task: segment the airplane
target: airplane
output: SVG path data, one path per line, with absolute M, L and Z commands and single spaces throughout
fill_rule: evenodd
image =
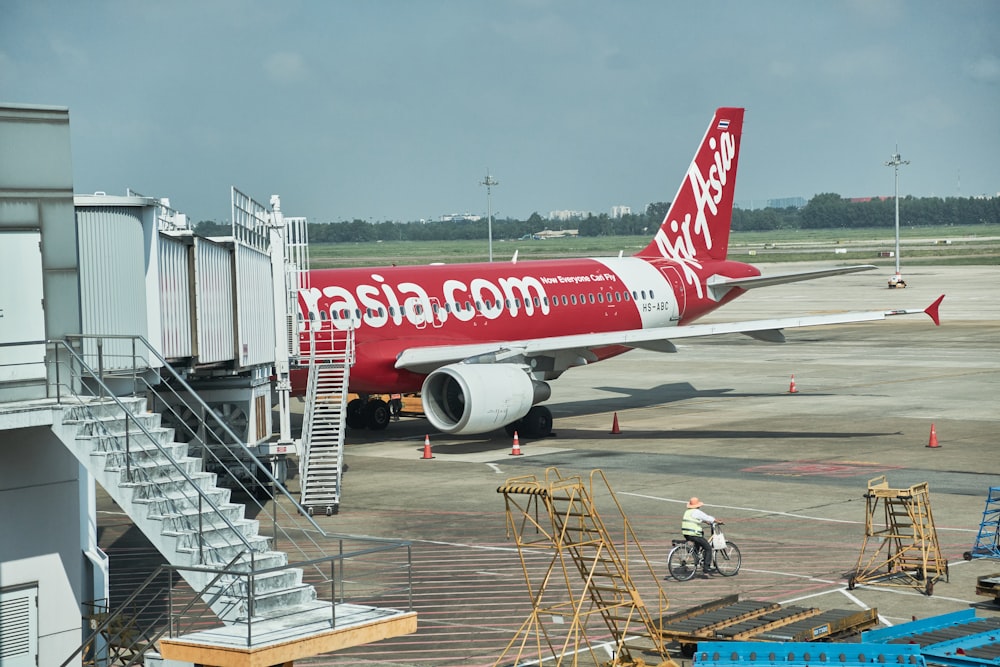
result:
M 752 265 L 727 259 L 744 108 L 725 107 L 717 109 L 659 229 L 645 248 L 631 256 L 521 261 L 453 264 L 310 270 L 310 286 L 299 291 L 299 305 L 308 328 L 353 332 L 355 361 L 350 371 L 349 390 L 362 396 L 348 404 L 347 426 L 385 429 L 390 415 L 385 401 L 366 396 L 419 392 L 426 418 L 435 429 L 448 434 L 480 434 L 503 428 L 511 435 L 538 438 L 552 434 L 552 412 L 542 403 L 551 397 L 550 383 L 572 368 L 585 366 L 637 348 L 676 353 L 676 339 L 739 333 L 767 342 L 784 342 L 782 329 L 881 320 L 890 316 L 927 313 L 937 326 L 942 295 L 926 309 L 843 313 L 696 325 L 695 321 L 752 289 L 873 269 L 873 264 L 766 275 Z M 303 351 L 308 347 L 307 334 L 302 336 Z

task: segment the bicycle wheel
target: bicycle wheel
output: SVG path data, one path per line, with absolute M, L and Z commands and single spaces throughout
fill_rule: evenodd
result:
M 695 552 L 689 544 L 683 544 L 677 546 L 672 549 L 668 556 L 667 563 L 669 572 L 672 577 L 679 581 L 685 581 L 692 578 L 696 572 L 698 565 Z
M 741 554 L 739 549 L 734 543 L 727 541 L 725 549 L 714 550 L 714 559 L 716 568 L 721 575 L 725 576 L 733 576 L 737 574 L 741 565 Z

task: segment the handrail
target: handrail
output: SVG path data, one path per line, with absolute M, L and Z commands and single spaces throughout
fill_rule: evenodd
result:
M 132 454 L 129 450 L 129 434 L 128 421 L 131 420 L 142 432 L 151 444 L 159 450 L 176 470 L 196 492 L 200 502 L 204 501 L 224 522 L 245 546 L 248 552 L 254 551 L 248 540 L 202 489 L 159 443 L 156 438 L 141 421 L 136 419 L 129 409 L 119 397 L 115 395 L 105 383 L 102 377 L 98 376 L 77 351 L 65 341 L 50 341 L 55 344 L 56 359 L 55 364 L 59 365 L 58 354 L 59 346 L 63 346 L 80 366 L 81 370 L 86 370 L 97 383 L 103 392 L 107 391 L 107 398 L 111 399 L 122 411 L 126 420 L 126 425 L 125 429 L 127 474 L 130 480 L 132 475 L 130 463 Z M 80 402 L 79 406 L 92 413 L 91 407 Z M 177 503 L 175 499 L 164 498 L 171 505 L 176 507 Z M 104 435 L 115 436 L 105 428 Z M 199 553 L 201 550 L 201 540 L 199 535 Z M 144 481 L 156 482 L 148 478 Z M 83 379 L 82 371 L 79 377 Z

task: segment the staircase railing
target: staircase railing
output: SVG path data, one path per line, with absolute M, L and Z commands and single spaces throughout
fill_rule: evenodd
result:
M 196 596 L 210 606 L 212 600 L 228 594 L 245 581 L 245 593 L 231 596 L 247 599 L 247 642 L 253 642 L 254 578 L 287 569 L 302 568 L 305 582 L 315 578 L 320 586 L 331 584 L 331 625 L 335 624 L 335 579 L 332 567 L 328 576 L 321 565 L 367 554 L 406 549 L 406 558 L 390 568 L 406 573 L 402 580 L 397 575 L 389 591 L 397 590 L 396 603 L 404 601 L 408 609 L 412 609 L 411 555 L 409 542 L 396 540 L 328 534 L 304 511 L 296 500 L 221 419 L 141 336 L 71 336 L 64 340 L 47 341 L 52 367 L 49 373 L 49 395 L 59 403 L 72 405 L 97 416 L 86 397 L 106 399 L 116 403 L 126 424 L 122 434 L 113 434 L 103 426 L 106 435 L 120 435 L 125 441 L 126 476 L 134 481 L 136 474 L 148 481 L 153 481 L 142 468 L 132 466 L 131 438 L 141 433 L 143 442 L 153 445 L 184 479 L 191 494 L 183 496 L 190 501 L 196 493 L 200 518 L 202 506 L 207 504 L 245 548 L 225 568 L 162 566 L 176 572 L 200 572 L 214 575 L 211 584 Z M 180 400 L 184 391 L 225 436 L 218 435 L 215 429 L 206 429 L 217 445 L 232 456 L 254 480 L 264 479 L 275 493 L 273 525 L 275 549 L 279 536 L 283 537 L 282 548 L 288 553 L 286 544 L 294 548 L 300 556 L 295 560 L 290 553 L 287 565 L 254 571 L 254 554 L 265 546 L 254 547 L 212 499 L 160 443 L 156 437 L 120 397 L 121 386 L 115 392 L 108 383 L 125 380 L 131 395 L 159 394 L 151 380 L 165 374 L 169 379 L 168 390 Z M 132 341 L 131 363 L 110 371 L 105 371 L 104 339 L 127 339 Z M 88 338 L 97 340 L 97 368 L 92 367 L 77 348 Z M 190 434 L 206 455 L 223 464 L 222 460 L 192 428 Z M 253 489 L 234 476 L 233 483 L 245 491 L 252 502 L 263 512 L 265 506 L 257 499 Z M 144 353 L 163 364 L 158 372 L 143 363 Z M 345 544 L 351 540 L 363 544 L 364 548 L 345 552 Z M 286 503 L 298 511 L 301 521 L 280 505 Z M 328 554 L 319 541 L 338 550 L 335 555 Z M 92 636 L 73 655 L 79 655 L 94 640 Z M 243 557 L 249 557 L 249 563 L 233 567 Z M 369 585 L 362 590 L 368 595 L 376 587 Z M 166 499 L 176 508 L 181 499 Z M 287 519 L 283 524 L 278 521 L 279 511 Z M 203 541 L 199 535 L 199 554 L 203 553 Z M 310 546 L 304 547 L 295 537 L 306 540 Z M 342 585 L 341 601 L 345 598 Z
M 236 569 L 238 556 L 221 569 L 188 567 L 162 564 L 111 612 L 109 603 L 101 606 L 102 613 L 95 614 L 90 634 L 84 641 L 60 666 L 66 667 L 80 655 L 84 665 L 112 665 L 126 667 L 143 663 L 143 657 L 160 639 L 182 637 L 190 632 L 220 625 L 205 601 L 221 580 L 227 577 L 249 578 L 293 567 L 302 567 L 303 563 L 249 573 Z M 413 605 L 410 581 L 411 547 L 406 543 L 406 556 L 394 559 L 394 551 L 403 545 L 366 546 L 367 538 L 338 539 L 339 554 L 315 559 L 309 563 L 317 573 L 306 580 L 317 589 L 320 599 L 330 602 L 329 628 L 336 627 L 336 605 L 348 601 L 361 605 L 383 604 L 412 611 Z M 181 575 L 185 570 L 213 574 L 212 580 L 200 591 L 194 591 Z M 251 616 L 247 619 L 244 646 L 249 647 L 254 644 L 255 625 Z M 99 659 L 102 651 L 108 660 Z
M 307 473 L 311 460 L 319 377 L 319 371 L 322 366 L 329 363 L 341 363 L 343 370 L 343 383 L 340 401 L 340 411 L 342 416 L 345 409 L 351 367 L 354 362 L 354 333 L 352 328 L 345 329 L 338 337 L 338 331 L 327 321 L 312 321 L 308 329 L 309 341 L 308 354 L 298 357 L 299 364 L 308 366 L 306 402 L 301 438 L 302 447 L 301 458 L 301 467 L 300 498 L 309 498 L 310 491 Z M 338 432 L 338 447 L 343 445 L 345 424 L 341 421 Z M 338 481 L 338 500 L 340 494 Z

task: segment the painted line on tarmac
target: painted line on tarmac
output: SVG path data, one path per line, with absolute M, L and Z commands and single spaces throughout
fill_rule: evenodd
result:
M 723 509 L 749 512 L 824 522 L 863 525 L 865 521 L 836 519 L 816 516 L 748 507 L 719 505 L 708 505 L 704 506 Z M 674 499 L 642 494 L 626 492 L 618 492 L 622 495 L 673 503 L 685 504 L 689 501 L 685 499 Z M 937 532 L 946 531 L 976 533 L 979 529 L 952 528 L 946 527 L 936 527 Z

